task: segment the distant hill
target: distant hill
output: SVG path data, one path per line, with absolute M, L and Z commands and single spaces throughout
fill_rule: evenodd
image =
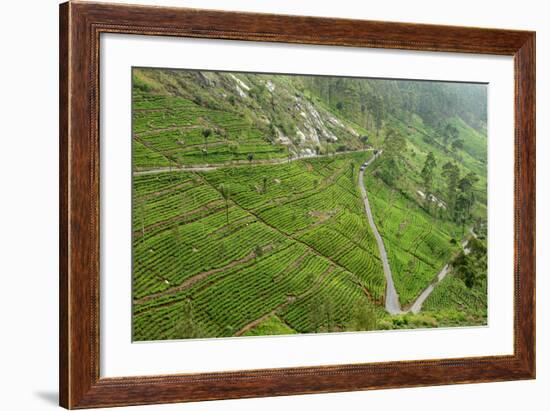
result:
M 193 111 L 197 113 L 189 125 L 211 129 L 213 134 L 210 140 L 246 141 L 250 152 L 259 158 L 308 155 L 317 152 L 356 150 L 363 147 L 378 136 L 383 128 L 399 120 L 410 121 L 414 118 L 421 119 L 423 128 L 437 135 L 440 128 L 448 122 L 457 126 L 465 142 L 464 150 L 477 159 L 485 158 L 486 86 L 433 82 L 391 81 L 386 80 L 214 72 L 134 68 L 133 79 L 134 83 L 136 132 L 140 131 L 140 110 L 147 110 L 147 104 L 140 99 L 152 96 L 164 97 L 174 117 L 180 118 L 179 111 Z M 203 157 L 199 145 L 193 140 L 196 150 L 173 158 L 174 164 L 196 163 L 196 156 Z M 173 154 L 183 150 L 190 145 L 180 141 L 167 132 Z M 234 148 L 233 156 L 221 156 L 220 161 L 245 159 L 244 147 Z M 157 166 L 155 162 L 149 163 L 144 159 L 137 167 Z M 213 154 L 210 159 L 218 160 Z M 165 118 L 167 124 L 171 118 Z

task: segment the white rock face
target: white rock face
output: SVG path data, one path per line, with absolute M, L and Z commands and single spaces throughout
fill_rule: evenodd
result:
M 250 87 L 244 82 L 232 74 L 229 75 L 236 81 L 239 86 L 247 91 L 251 90 L 250 89 Z
M 446 206 L 444 202 L 433 195 L 431 193 L 429 196 L 430 201 L 437 204 L 438 207 L 441 208 L 446 209 Z M 426 197 L 426 194 L 420 190 L 417 190 L 417 194 L 423 199 L 427 198 Z
M 282 96 L 291 99 L 291 103 L 285 109 L 293 118 L 296 129 L 296 136 L 285 135 L 282 129 L 277 128 L 271 132 L 275 135 L 269 137 L 271 141 L 288 146 L 296 146 L 296 155 L 309 155 L 303 149 L 309 146 L 309 150 L 326 142 L 333 143 L 339 141 L 338 135 L 347 136 L 358 138 L 360 134 L 344 121 L 321 105 L 317 106 L 315 101 L 311 101 L 289 85 L 288 90 L 286 84 L 275 84 L 270 78 L 258 84 L 262 84 L 273 96 L 275 91 Z M 253 87 L 252 83 L 248 83 L 248 78 L 237 74 L 227 73 L 227 79 L 224 83 L 228 87 L 227 94 L 233 94 L 241 99 L 252 99 L 251 91 Z M 264 124 L 270 124 L 274 120 L 271 118 L 272 106 L 251 109 L 257 114 L 257 118 Z M 259 102 L 260 105 L 268 103 Z M 275 122 L 271 126 L 275 126 Z
M 284 145 L 290 145 L 291 143 L 291 142 L 290 138 L 285 135 L 284 134 L 279 128 L 275 127 L 275 131 L 277 135 L 277 138 L 278 142 Z
M 360 136 L 359 135 L 352 127 L 346 125 L 340 121 L 340 120 L 333 116 L 329 115 L 328 119 L 332 124 L 337 126 L 345 130 L 356 137 Z
M 347 126 L 345 127 L 347 131 L 356 137 L 359 137 L 359 133 L 358 133 L 351 127 Z
M 305 124 L 304 122 L 305 129 L 305 133 L 303 134 L 307 135 L 307 140 L 308 140 L 314 143 L 319 144 L 320 140 L 320 136 L 316 129 L 309 123 L 307 121 Z
M 301 110 L 300 115 L 305 119 L 304 126 L 306 129 L 305 133 L 312 142 L 318 144 L 320 140 L 337 141 L 338 139 L 326 126 L 321 115 L 312 104 L 306 101 L 305 102 L 297 101 L 297 105 Z
M 334 124 L 343 128 L 345 128 L 344 124 L 338 119 L 332 116 L 329 116 L 328 119 L 330 122 Z
M 247 95 L 241 88 L 237 83 L 236 88 L 237 92 L 241 98 L 246 98 L 247 96 Z
M 313 157 L 317 154 L 313 150 L 309 148 L 304 148 L 306 149 L 302 149 L 299 154 L 300 157 Z

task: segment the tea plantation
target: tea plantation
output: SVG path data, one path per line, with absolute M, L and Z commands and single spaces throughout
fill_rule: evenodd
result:
M 461 111 L 443 114 L 447 128 L 421 117 L 419 109 L 387 109 L 381 119 L 375 108 L 400 98 L 400 91 L 370 80 L 338 83 L 322 82 L 303 77 L 149 69 L 134 69 L 132 146 L 133 168 L 133 340 L 140 341 L 185 338 L 246 336 L 486 324 L 486 269 L 474 261 L 486 246 L 486 131 Z M 386 283 L 380 251 L 367 219 L 358 183 L 362 165 L 380 150 L 381 154 L 363 173 L 374 220 L 383 240 L 403 315 L 392 316 L 384 310 Z M 406 312 L 446 264 L 457 266 L 437 285 L 417 315 Z M 461 241 L 469 242 L 469 229 L 475 229 L 479 245 L 473 255 L 462 249 Z M 436 163 L 429 187 L 425 163 L 429 152 Z M 347 101 L 365 101 L 363 108 Z M 379 96 L 383 100 L 367 100 L 370 95 Z M 333 90 L 326 96 L 325 83 Z

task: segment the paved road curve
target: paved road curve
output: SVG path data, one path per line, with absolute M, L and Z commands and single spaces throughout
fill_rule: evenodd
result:
M 420 312 L 422 308 L 424 302 L 434 290 L 435 286 L 445 278 L 449 271 L 449 266 L 447 263 L 443 268 L 438 274 L 437 281 L 429 285 L 419 296 L 414 302 L 408 311 L 413 312 L 411 313 L 416 314 Z
M 364 203 L 365 209 L 369 224 L 374 234 L 378 246 L 380 257 L 382 261 L 384 273 L 386 278 L 385 310 L 391 314 L 398 314 L 402 313 L 401 307 L 399 301 L 399 297 L 396 291 L 394 284 L 390 266 L 388 260 L 383 240 L 374 221 L 367 194 L 364 183 L 364 170 L 369 165 L 383 152 L 379 151 L 368 161 L 364 163 L 361 167 L 359 175 L 359 184 L 362 198 Z
M 424 302 L 434 290 L 435 286 L 443 280 L 449 272 L 450 269 L 449 264 L 446 264 L 440 272 L 438 273 L 437 280 L 435 281 L 426 288 L 415 301 L 408 311 L 409 311 L 415 314 L 419 313 L 421 310 Z M 467 246 L 468 246 L 469 239 L 468 238 L 462 241 L 461 245 L 465 253 L 465 254 L 469 254 L 470 250 Z M 476 238 L 476 235 L 473 230 L 474 229 L 470 229 L 470 235 L 472 238 Z
M 399 301 L 399 296 L 395 288 L 391 271 L 382 237 L 381 236 L 374 221 L 371 209 L 369 204 L 368 197 L 364 182 L 364 170 L 383 152 L 380 150 L 369 160 L 362 165 L 359 174 L 359 186 L 364 203 L 365 209 L 369 224 L 374 234 L 378 247 L 381 260 L 382 260 L 383 268 L 387 283 L 385 301 L 385 308 L 388 313 L 393 314 L 400 314 L 410 312 L 416 314 L 420 312 L 425 301 L 433 291 L 436 285 L 443 280 L 450 271 L 450 267 L 447 263 L 438 274 L 436 281 L 428 285 L 412 304 L 408 310 L 403 311 Z M 467 247 L 469 239 L 467 238 L 461 244 L 466 254 L 470 251 Z M 472 228 L 470 231 L 470 236 L 475 238 L 476 236 Z

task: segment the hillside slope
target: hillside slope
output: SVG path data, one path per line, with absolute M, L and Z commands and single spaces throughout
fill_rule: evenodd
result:
M 133 115 L 134 339 L 143 340 L 280 333 L 430 326 L 441 324 L 483 324 L 486 320 L 486 306 L 479 302 L 487 288 L 481 275 L 474 288 L 460 287 L 458 269 L 453 287 L 441 287 L 464 295 L 464 304 L 440 292 L 428 301 L 422 315 L 389 316 L 383 309 L 385 282 L 378 248 L 366 219 L 358 185 L 359 168 L 377 149 L 384 152 L 365 172 L 365 182 L 375 220 L 386 247 L 401 305 L 406 309 L 431 282 L 443 266 L 461 253 L 460 241 L 473 225 L 482 236 L 486 225 L 486 138 L 483 101 L 484 85 L 458 88 L 454 84 L 438 83 L 194 71 L 140 68 L 133 71 Z M 429 154 L 435 163 L 429 180 L 424 168 Z

